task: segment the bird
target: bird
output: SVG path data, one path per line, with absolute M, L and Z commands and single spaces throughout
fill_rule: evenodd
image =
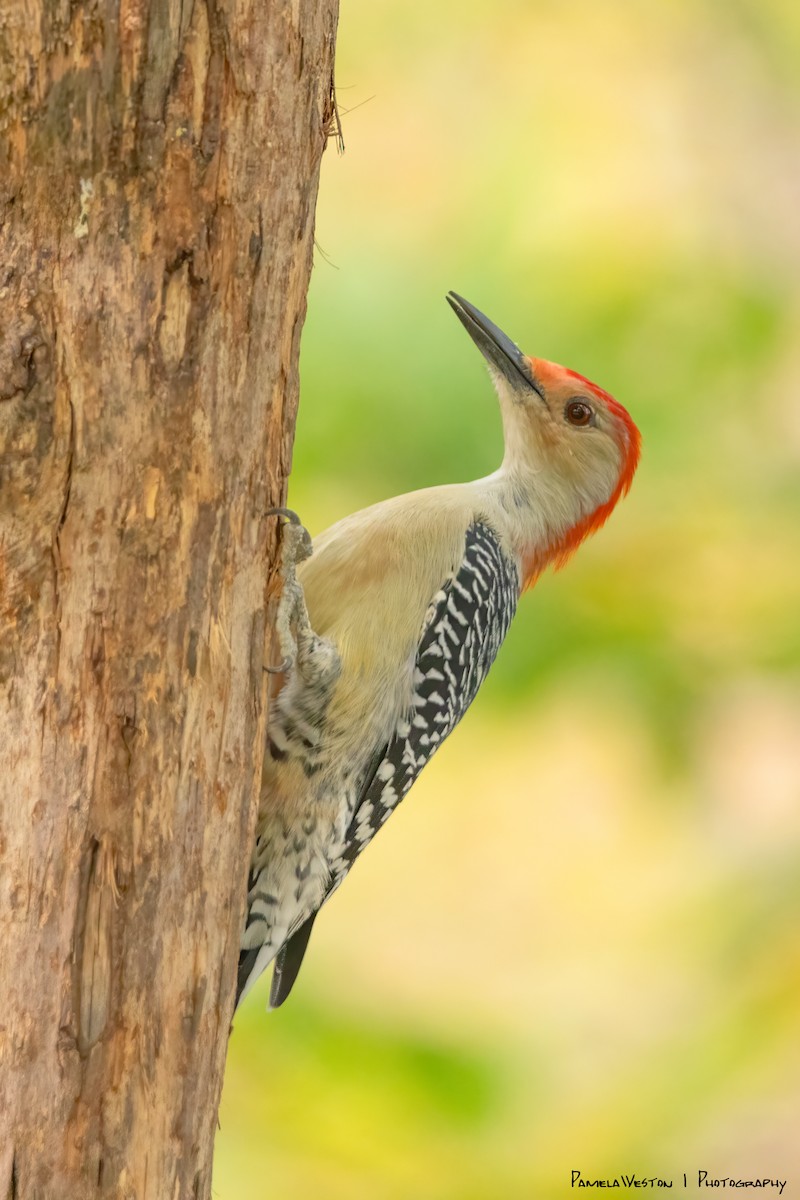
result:
M 269 1007 L 283 1004 L 297 979 L 316 916 L 473 701 L 507 633 L 520 599 L 548 566 L 563 567 L 584 540 L 602 526 L 631 485 L 640 456 L 641 436 L 628 411 L 607 392 L 579 373 L 526 354 L 477 308 L 453 291 L 445 297 L 484 358 L 500 404 L 505 454 L 497 471 L 473 482 L 435 486 L 391 498 L 343 518 L 313 540 L 290 508 L 269 510 L 282 520 L 279 574 L 283 585 L 275 625 L 282 661 L 275 667 L 257 821 L 240 948 L 236 1003 L 240 1003 L 264 969 L 274 960 Z

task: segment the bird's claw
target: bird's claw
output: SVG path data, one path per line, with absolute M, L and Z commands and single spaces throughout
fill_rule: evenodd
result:
M 278 675 L 286 673 L 291 667 L 294 660 L 288 654 L 278 666 L 264 666 L 264 671 L 269 674 L 274 675 Z
M 286 507 L 279 506 L 267 509 L 265 516 L 276 516 L 285 518 L 286 525 L 292 527 L 292 535 L 293 553 L 295 561 L 301 561 L 309 557 L 312 552 L 312 541 L 307 529 L 303 525 L 297 513 Z
M 282 516 L 286 518 L 289 523 L 297 525 L 301 524 L 300 518 L 296 512 L 286 507 L 272 507 L 267 509 L 265 515 L 270 516 Z

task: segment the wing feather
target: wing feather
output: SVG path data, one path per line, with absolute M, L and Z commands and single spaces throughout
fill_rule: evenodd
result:
M 464 715 L 485 678 L 508 631 L 519 598 L 520 582 L 517 564 L 504 554 L 496 533 L 483 521 L 477 521 L 467 529 L 463 560 L 456 574 L 445 582 L 433 598 L 425 618 L 415 663 L 413 699 L 409 711 L 402 715 L 375 769 L 367 772 L 339 858 L 333 864 L 329 895 L 340 885 L 351 865 L 404 797 L 427 762 Z

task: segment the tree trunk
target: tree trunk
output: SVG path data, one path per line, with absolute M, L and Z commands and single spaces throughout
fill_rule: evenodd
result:
M 0 948 L 0 1197 L 33 1200 L 103 1197 L 167 1200 L 209 1197 L 212 1146 L 232 1004 L 236 960 L 265 732 L 265 676 L 276 524 L 264 511 L 284 498 L 297 400 L 297 360 L 309 273 L 319 164 L 331 120 L 332 68 L 337 0 L 0 0 Z

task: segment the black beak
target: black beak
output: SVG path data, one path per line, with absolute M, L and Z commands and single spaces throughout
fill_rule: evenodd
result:
M 446 299 L 489 364 L 505 378 L 515 390 L 532 390 L 544 399 L 531 371 L 529 361 L 516 344 L 484 315 L 459 295 L 451 291 L 447 295 Z

